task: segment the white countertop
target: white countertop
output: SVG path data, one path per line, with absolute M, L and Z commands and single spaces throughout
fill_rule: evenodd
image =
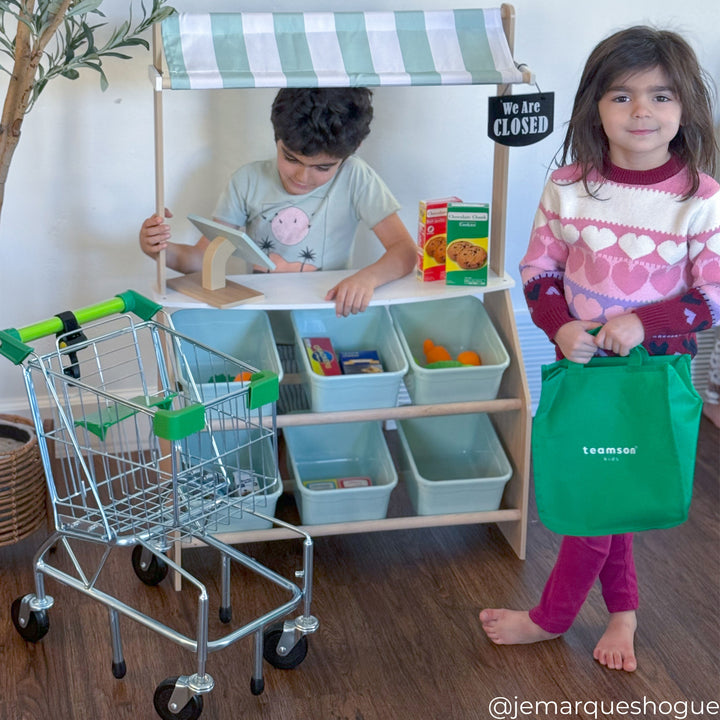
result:
M 262 293 L 263 297 L 238 305 L 234 309 L 251 308 L 268 310 L 279 309 L 311 309 L 331 307 L 332 303 L 323 300 L 327 291 L 345 277 L 351 274 L 356 270 L 342 270 L 301 273 L 267 273 L 229 276 L 228 279 Z M 489 270 L 488 286 L 448 286 L 441 282 L 422 282 L 413 273 L 376 289 L 370 305 L 388 305 L 467 295 L 477 295 L 513 287 L 516 282 L 509 276 L 498 277 Z M 211 307 L 205 303 L 168 287 L 163 296 L 156 287 L 152 292 L 153 300 L 169 308 Z

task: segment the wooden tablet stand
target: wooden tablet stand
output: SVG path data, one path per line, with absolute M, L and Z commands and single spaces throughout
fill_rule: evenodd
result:
M 176 290 L 218 308 L 226 308 L 233 307 L 246 302 L 263 298 L 263 293 L 226 279 L 226 268 L 228 260 L 235 250 L 235 245 L 225 237 L 218 236 L 210 242 L 203 256 L 202 271 L 169 279 L 167 285 Z

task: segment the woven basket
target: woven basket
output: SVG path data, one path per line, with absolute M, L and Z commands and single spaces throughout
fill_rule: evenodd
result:
M 36 435 L 32 422 L 22 417 L 0 414 L 0 546 L 16 543 L 46 524 L 47 518 L 46 498 L 47 494 L 44 472 Z

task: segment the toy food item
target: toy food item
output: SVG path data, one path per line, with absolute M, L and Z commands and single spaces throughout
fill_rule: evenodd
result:
M 457 367 L 463 365 L 478 366 L 482 364 L 481 358 L 477 352 L 470 350 L 466 350 L 459 353 L 456 360 L 453 360 L 448 350 L 444 346 L 436 345 L 428 338 L 423 341 L 423 349 L 428 367 L 438 368 Z
M 252 377 L 252 373 L 248 371 L 243 371 L 234 377 L 234 382 L 245 382 L 250 381 L 251 377 Z
M 444 280 L 446 273 L 446 256 L 445 252 L 447 243 L 446 233 L 447 211 L 448 202 L 460 200 L 456 196 L 452 197 L 419 201 L 419 218 L 417 240 L 418 251 L 417 264 L 417 277 L 423 281 L 431 281 Z
M 450 354 L 445 347 L 439 345 L 435 345 L 430 339 L 426 339 L 423 344 L 423 348 L 427 364 L 430 364 L 441 361 L 446 361 L 451 360 Z
M 450 202 L 447 207 L 446 244 L 446 285 L 487 285 L 488 272 L 489 224 L 489 205 L 485 203 L 460 203 Z
M 482 362 L 479 355 L 474 351 L 470 350 L 466 350 L 459 353 L 456 359 L 463 364 L 468 365 L 480 366 Z

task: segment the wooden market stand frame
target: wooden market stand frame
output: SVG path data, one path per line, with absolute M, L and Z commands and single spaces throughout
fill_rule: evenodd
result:
M 509 147 L 496 144 L 494 150 L 490 232 L 489 275 L 487 287 L 453 287 L 435 283 L 419 283 L 413 274 L 377 289 L 370 304 L 379 305 L 424 301 L 466 294 L 482 294 L 483 303 L 510 357 L 510 364 L 503 375 L 497 398 L 493 400 L 425 405 L 409 405 L 368 410 L 277 415 L 277 427 L 369 420 L 399 420 L 415 417 L 476 413 L 491 413 L 495 428 L 512 465 L 512 475 L 506 485 L 500 509 L 492 511 L 435 515 L 392 517 L 376 520 L 301 526 L 313 536 L 465 524 L 496 523 L 517 555 L 523 560 L 526 552 L 529 482 L 531 405 L 509 290 L 515 283 L 505 270 L 505 245 Z M 483 35 L 466 34 L 471 44 L 497 45 L 499 36 L 505 47 L 493 47 L 493 55 L 503 55 L 506 65 L 501 74 L 494 68 L 490 71 L 497 80 L 479 79 L 477 75 L 443 80 L 437 74 L 430 80 L 396 82 L 392 84 L 497 84 L 498 95 L 508 94 L 511 83 L 531 83 L 534 79 L 525 66 L 517 66 L 513 60 L 515 14 L 512 5 L 504 4 L 498 9 L 447 11 L 441 13 L 484 13 Z M 325 289 L 335 283 L 346 271 L 315 273 L 242 275 L 236 278 L 264 295 L 264 299 L 250 303 L 253 309 L 319 308 L 329 306 L 323 300 Z M 170 71 L 166 67 L 160 26 L 154 26 L 151 78 L 154 86 L 156 192 L 156 210 L 161 216 L 164 212 L 164 183 L 162 94 L 164 89 L 172 88 Z M 166 287 L 165 257 L 158 259 L 158 299 L 167 307 L 198 307 L 198 300 Z M 288 529 L 276 528 L 225 533 L 218 537 L 227 543 L 280 539 L 292 537 Z M 302 13 L 235 13 L 243 18 L 264 16 L 274 18 Z M 372 15 L 368 13 L 307 13 L 312 16 Z M 371 13 L 377 15 L 423 16 L 440 13 Z M 377 85 L 387 83 L 362 77 L 362 81 L 349 84 Z M 271 77 L 264 87 L 279 87 L 293 82 L 287 78 L 274 85 Z M 256 77 L 246 81 L 245 87 L 260 86 Z M 291 305 L 280 299 L 289 296 L 296 298 Z M 297 378 L 285 375 L 283 382 L 297 382 Z M 294 86 L 302 86 L 302 80 L 295 80 Z M 180 88 L 195 87 L 181 83 Z

